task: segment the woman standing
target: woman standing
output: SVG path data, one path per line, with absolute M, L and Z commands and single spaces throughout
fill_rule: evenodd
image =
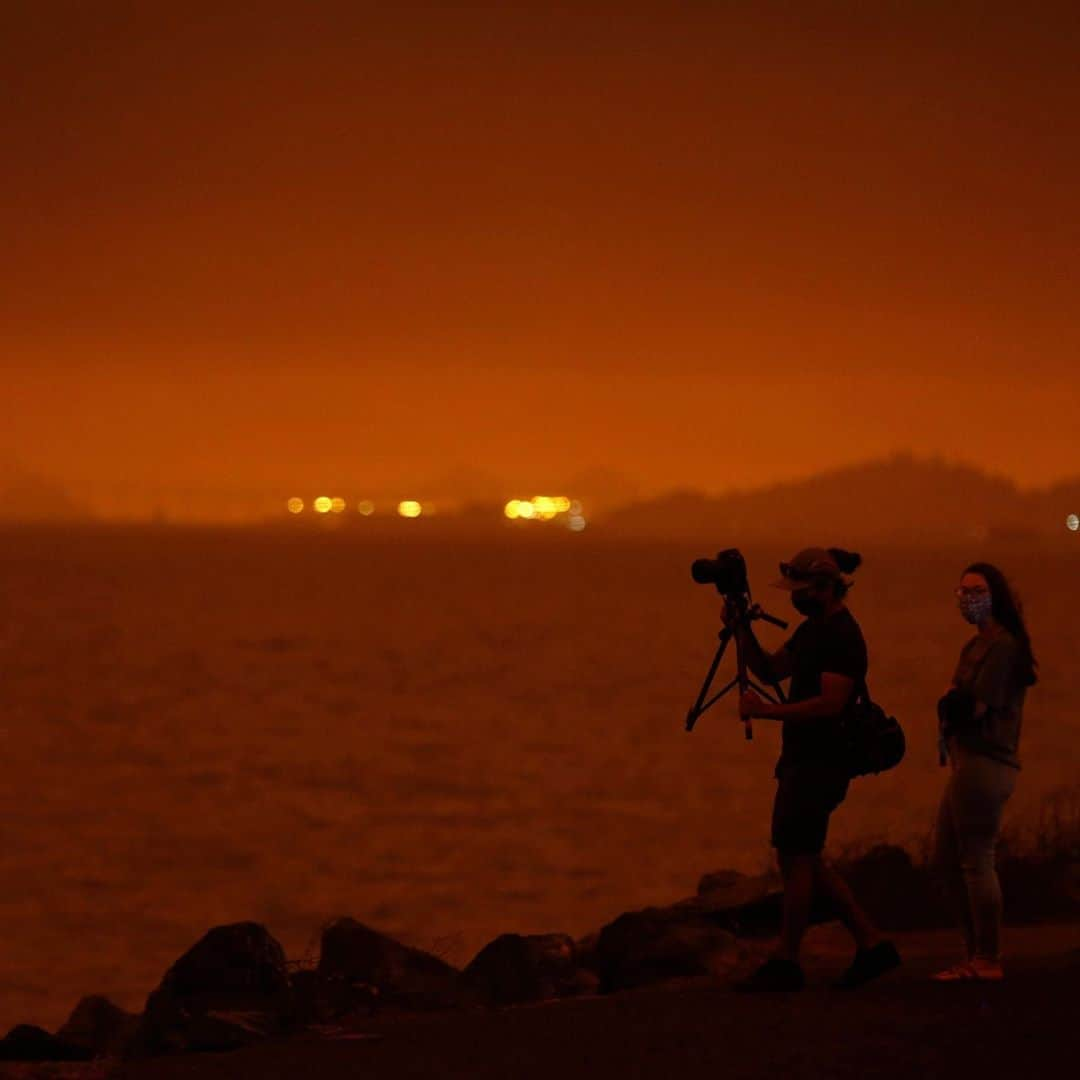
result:
M 1018 751 L 1025 689 L 1036 682 L 1036 663 L 1019 601 L 1003 573 L 991 564 L 979 562 L 968 565 L 956 590 L 960 612 L 978 631 L 963 647 L 950 688 L 939 703 L 941 759 L 951 767 L 935 826 L 933 863 L 944 878 L 963 929 L 966 946 L 966 961 L 933 976 L 941 981 L 1003 978 L 999 941 L 1002 912 L 1001 892 L 995 865 L 995 849 L 1004 806 L 1013 791 L 1020 766 Z

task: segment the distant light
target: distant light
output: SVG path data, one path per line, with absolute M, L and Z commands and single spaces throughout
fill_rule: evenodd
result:
M 1066 525 L 1069 530 L 1074 532 L 1080 530 L 1080 517 L 1076 514 L 1069 514 L 1066 520 Z
M 332 507 L 333 501 L 330 497 L 322 496 L 315 499 L 313 504 L 314 508 L 318 513 L 323 514 L 329 513 Z
M 515 499 L 507 502 L 504 508 L 504 514 L 508 519 L 513 520 L 519 517 L 521 503 L 520 500 Z
M 522 501 L 518 504 L 517 516 L 526 520 L 534 518 L 536 512 L 535 508 L 531 502 Z
M 572 506 L 570 499 L 563 497 L 557 497 L 554 501 L 557 512 L 564 513 L 570 510 Z
M 375 508 L 374 503 L 370 500 L 363 500 L 358 503 L 357 509 L 360 514 L 364 516 L 371 516 L 374 512 Z
M 418 518 L 423 512 L 423 508 L 420 503 L 412 500 L 400 501 L 398 507 L 398 514 L 403 517 L 408 518 Z
M 287 505 L 288 511 L 293 514 L 299 514 L 303 512 L 304 506 L 304 500 L 298 497 L 293 497 L 288 500 Z
M 583 531 L 586 526 L 586 520 L 580 515 L 572 515 L 569 520 L 568 526 L 572 531 L 579 532 Z
M 331 511 L 335 513 L 340 513 L 344 511 L 346 504 L 344 499 L 340 497 L 335 497 L 331 499 Z

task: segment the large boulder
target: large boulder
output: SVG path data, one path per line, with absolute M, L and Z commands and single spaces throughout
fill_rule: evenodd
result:
M 259 923 L 245 922 L 213 928 L 170 967 L 157 989 L 150 994 L 138 1028 L 126 1050 L 127 1057 L 200 1050 L 225 1050 L 244 1046 L 285 1030 L 296 1024 L 295 1007 L 282 946 Z
M 595 985 L 595 977 L 587 974 L 581 978 L 576 962 L 576 949 L 573 939 L 563 934 L 527 935 L 508 933 L 499 936 L 481 950 L 462 973 L 462 982 L 487 1003 L 503 1005 L 544 999 L 586 992 Z
M 325 986 L 335 982 L 376 989 L 380 1003 L 409 1009 L 434 1009 L 451 1007 L 462 1002 L 462 988 L 458 981 L 458 970 L 432 954 L 403 944 L 347 916 L 337 920 L 325 928 L 322 935 L 317 975 Z
M 687 976 L 718 975 L 733 966 L 738 953 L 735 934 L 686 907 L 672 906 L 625 913 L 601 929 L 590 961 L 599 978 L 599 990 L 604 993 Z
M 904 930 L 949 925 L 948 905 L 944 903 L 932 875 L 926 869 L 914 863 L 909 853 L 900 846 L 881 843 L 857 855 L 837 862 L 834 866 L 850 887 L 856 899 L 877 925 L 886 930 Z
M 12 1028 L 0 1042 L 0 1061 L 31 1061 L 35 1062 L 54 1061 L 88 1061 L 94 1055 L 84 1047 L 77 1046 L 35 1025 L 22 1024 Z
M 57 1032 L 57 1037 L 91 1052 L 96 1057 L 119 1053 L 133 1036 L 140 1022 L 140 1016 L 125 1011 L 102 995 L 90 995 L 81 999 L 66 1022 Z

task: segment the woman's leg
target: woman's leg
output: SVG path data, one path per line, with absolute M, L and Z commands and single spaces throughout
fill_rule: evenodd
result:
M 956 773 L 953 797 L 954 818 L 961 871 L 965 882 L 974 941 L 973 958 L 997 963 L 999 959 L 1002 898 L 995 863 L 996 844 L 1004 806 L 1015 786 L 1016 770 L 984 755 L 972 754 L 965 757 Z
M 963 933 L 967 958 L 971 960 L 975 947 L 975 934 L 965 880 L 962 871 L 953 804 L 956 769 L 952 769 L 939 804 L 933 835 L 931 864 L 941 883 L 948 904 Z

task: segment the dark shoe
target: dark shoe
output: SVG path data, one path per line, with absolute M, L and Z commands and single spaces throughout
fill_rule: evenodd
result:
M 833 989 L 848 990 L 856 989 L 871 980 L 897 967 L 901 962 L 899 954 L 891 941 L 882 941 L 871 948 L 857 950 L 854 960 L 838 981 L 833 984 Z
M 803 971 L 798 963 L 775 957 L 771 957 L 749 976 L 734 984 L 734 989 L 738 992 L 787 992 L 803 990 L 804 985 Z

